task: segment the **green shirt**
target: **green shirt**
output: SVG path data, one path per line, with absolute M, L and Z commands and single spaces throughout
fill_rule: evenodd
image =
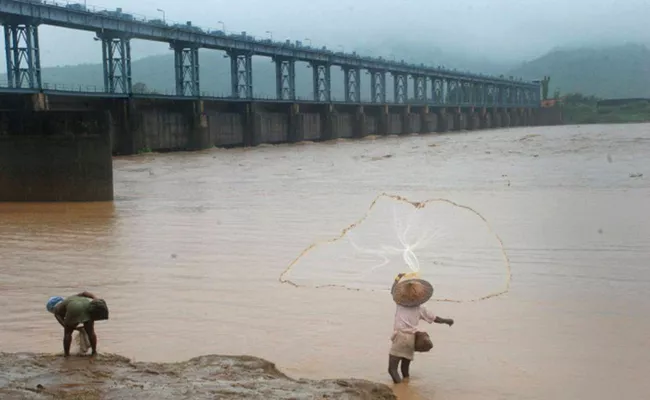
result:
M 66 310 L 64 318 L 64 325 L 71 327 L 77 327 L 77 325 L 82 324 L 91 320 L 90 313 L 90 307 L 91 299 L 79 296 L 69 296 L 62 303 Z

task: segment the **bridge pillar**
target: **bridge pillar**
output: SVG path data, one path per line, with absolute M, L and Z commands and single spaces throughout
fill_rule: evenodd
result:
M 107 33 L 98 33 L 97 35 L 100 39 L 102 43 L 103 61 L 104 87 L 105 92 L 110 93 L 119 93 L 128 94 L 132 93 L 131 56 L 130 38 L 124 36 L 119 34 Z
M 495 128 L 500 128 L 503 126 L 502 121 L 502 114 L 496 109 L 494 109 L 490 111 L 490 112 L 492 120 L 492 126 Z
M 373 71 L 369 71 L 371 75 L 371 102 L 373 103 L 386 104 L 386 71 L 371 70 Z
M 367 121 L 365 112 L 363 106 L 357 106 L 355 114 L 355 122 L 356 122 L 353 133 L 353 137 L 358 138 L 362 138 L 367 136 L 368 134 Z
M 402 110 L 401 115 L 401 121 L 402 125 L 401 134 L 405 135 L 408 134 L 414 133 L 413 131 L 413 127 L 411 122 L 410 113 L 410 106 L 408 105 Z
M 510 121 L 510 125 L 511 127 L 515 127 L 520 126 L 520 123 L 519 110 L 515 108 L 509 111 Z
M 449 131 L 450 121 L 450 116 L 443 107 L 438 112 L 438 119 L 437 132 L 444 133 Z
M 314 100 L 318 102 L 331 102 L 331 68 L 329 64 L 321 64 L 313 62 L 309 64 L 313 71 L 313 92 Z
M 467 130 L 475 130 L 479 129 L 479 118 L 477 113 L 473 110 L 472 110 L 465 114 L 467 118 L 466 125 Z
M 344 79 L 345 101 L 350 103 L 353 102 L 357 102 L 357 103 L 361 101 L 360 96 L 361 91 L 360 86 L 361 81 L 360 76 L 360 69 L 351 67 L 342 67 L 344 74 Z
M 198 47 L 191 45 L 180 43 L 174 43 L 172 46 L 174 53 L 176 96 L 185 96 L 200 97 L 199 57 Z
M 388 105 L 383 103 L 379 110 L 377 124 L 377 135 L 388 135 L 389 129 L 389 117 L 390 117 Z
M 304 127 L 304 115 L 300 113 L 299 104 L 290 104 L 289 110 L 288 125 L 289 129 L 288 136 L 288 143 L 296 143 L 304 141 L 305 136 Z
M 245 104 L 243 112 L 243 128 L 244 126 L 243 145 L 246 147 L 253 147 L 261 144 L 262 138 L 262 117 L 259 111 L 258 111 L 255 103 L 252 102 Z
M 330 140 L 334 140 L 339 138 L 338 119 L 338 115 L 335 108 L 332 104 L 327 104 L 329 105 L 324 106 L 320 113 L 320 122 L 321 130 L 320 139 L 324 141 Z
M 467 119 L 465 113 L 464 113 L 459 109 L 455 110 L 455 111 L 453 115 L 453 130 L 456 131 L 461 131 L 466 129 L 466 125 Z
M 252 53 L 245 53 L 230 51 L 226 53 L 229 57 L 231 62 L 231 97 L 239 99 L 253 99 L 253 86 L 252 63 Z
M 481 112 L 480 123 L 480 128 L 483 129 L 490 129 L 492 126 L 492 117 L 490 112 L 489 112 L 485 109 L 484 108 Z
M 392 73 L 394 81 L 394 103 L 401 104 L 405 104 L 408 100 L 408 76 L 404 74 L 398 73 Z
M 17 23 L 8 22 L 4 23 L 5 45 L 6 69 L 8 84 L 9 88 L 21 88 L 38 89 L 42 88 L 40 57 L 40 50 L 38 30 L 38 25 L 30 23 Z
M 276 78 L 276 98 L 279 100 L 296 100 L 295 69 L 295 60 L 293 59 L 278 57 L 274 57 L 273 60 L 275 64 Z
M 211 142 L 207 114 L 205 113 L 203 100 L 192 101 L 191 108 L 191 121 L 190 126 L 192 130 L 188 142 L 188 150 L 201 150 L 213 147 L 213 143 Z
M 113 201 L 113 177 L 110 130 L 110 113 L 106 111 L 71 111 L 31 110 L 21 109 L 1 112 L 0 120 L 6 121 L 7 127 L 0 135 L 0 201 L 21 202 L 98 201 Z
M 428 133 L 435 132 L 437 128 L 437 114 L 430 112 L 429 106 L 424 106 L 420 113 L 421 122 L 421 126 L 420 133 Z
M 507 128 L 511 126 L 511 121 L 509 112 L 507 110 L 503 110 L 500 114 L 501 114 L 501 126 L 505 128 Z

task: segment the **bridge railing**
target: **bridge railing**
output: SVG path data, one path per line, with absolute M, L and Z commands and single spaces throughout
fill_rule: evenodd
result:
M 11 93 L 21 93 L 56 92 L 56 93 L 98 97 L 102 96 L 127 98 L 131 96 L 140 97 L 188 99 L 197 98 L 221 100 L 279 102 L 324 103 L 313 99 L 313 96 L 297 96 L 291 100 L 284 100 L 278 99 L 273 95 L 256 93 L 252 98 L 238 98 L 223 92 L 202 91 L 199 96 L 178 96 L 175 91 L 171 89 L 136 91 L 130 94 L 112 93 L 105 91 L 103 85 L 56 83 L 46 82 L 42 84 L 42 89 L 15 88 L 10 86 L 6 80 L 0 80 L 0 92 Z M 412 98 L 407 100 L 404 104 L 415 105 L 425 105 L 437 107 L 539 107 L 539 102 L 535 99 L 512 99 L 499 102 L 493 97 L 481 100 L 471 101 L 448 98 L 430 99 L 424 100 Z M 325 103 L 350 104 L 343 99 L 332 96 L 330 101 Z M 370 99 L 359 101 L 358 104 L 372 104 Z M 386 104 L 400 104 L 391 99 L 387 99 Z

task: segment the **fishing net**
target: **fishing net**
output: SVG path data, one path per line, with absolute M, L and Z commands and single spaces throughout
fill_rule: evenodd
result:
M 352 290 L 389 290 L 397 273 L 415 273 L 435 286 L 434 301 L 461 302 L 473 302 L 502 295 L 509 290 L 511 276 L 510 263 L 501 238 L 493 231 L 489 223 L 478 211 L 447 199 L 438 198 L 419 202 L 411 201 L 403 197 L 384 193 L 375 198 L 363 217 L 347 227 L 336 237 L 310 245 L 287 267 L 280 277 L 280 281 L 298 287 L 339 287 Z

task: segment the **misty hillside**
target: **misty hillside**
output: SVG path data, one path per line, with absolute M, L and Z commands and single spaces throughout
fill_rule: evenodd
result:
M 563 94 L 575 92 L 607 98 L 650 97 L 650 51 L 647 47 L 642 45 L 629 44 L 620 46 L 600 48 L 587 48 L 567 50 L 556 50 L 510 71 L 511 75 L 521 76 L 525 79 L 537 79 L 541 76 L 547 75 L 551 76 L 549 95 L 553 94 L 557 88 Z

